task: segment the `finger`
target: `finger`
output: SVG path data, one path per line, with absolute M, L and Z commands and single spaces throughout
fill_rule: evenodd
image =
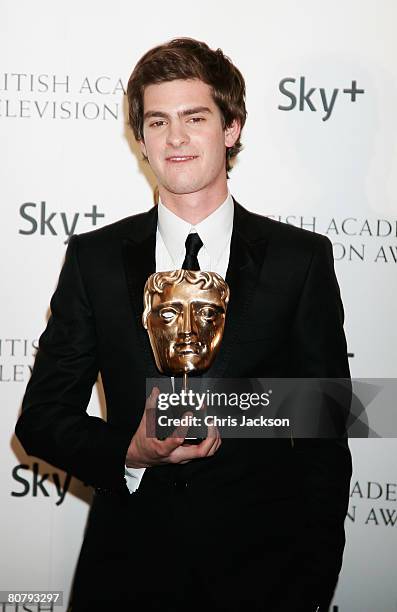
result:
M 206 440 L 211 441 L 212 441 L 212 446 L 211 444 L 210 451 L 213 446 L 217 445 L 219 446 L 221 442 L 221 438 L 220 433 L 218 428 L 214 426 L 209 426 L 207 434 Z
M 206 457 L 215 454 L 221 444 L 221 437 L 218 428 L 210 425 L 208 428 L 207 436 L 200 444 L 194 445 L 185 442 L 183 446 L 175 446 L 174 448 L 170 453 L 169 462 L 174 463 L 185 463 L 193 459 Z M 178 427 L 178 433 L 182 431 L 182 429 Z M 170 438 L 166 441 L 174 439 Z
M 199 450 L 200 456 L 205 457 L 211 455 L 215 453 L 215 449 L 220 439 L 220 435 L 216 435 L 213 437 L 208 437 L 198 446 L 200 446 Z
M 208 456 L 209 452 L 216 442 L 216 438 L 212 437 L 206 437 L 200 444 L 196 445 L 187 445 L 182 448 L 185 449 L 186 453 L 184 457 L 190 459 L 202 458 Z
M 215 434 L 212 436 L 207 436 L 206 440 L 207 439 L 210 440 L 212 443 L 210 448 L 211 448 L 219 443 L 217 442 L 221 442 L 221 438 L 219 432 L 219 430 L 216 430 Z
M 158 387 L 153 387 L 150 394 L 147 399 L 145 405 L 145 410 L 155 409 L 157 404 L 157 400 L 160 393 L 160 391 Z
M 197 448 L 193 445 L 184 446 L 186 445 L 180 445 L 179 447 L 175 448 L 170 454 L 168 458 L 168 463 L 183 464 L 190 462 L 194 457 L 190 449 Z
M 161 440 L 159 448 L 164 455 L 168 454 L 172 451 L 179 446 L 184 443 L 190 424 L 189 420 L 193 415 L 190 410 L 182 415 L 182 423 L 177 426 L 174 430 L 173 433 L 164 440 Z
M 156 409 L 157 399 L 160 392 L 157 387 L 153 387 L 150 394 L 146 400 L 145 407 L 139 427 L 144 433 L 147 437 L 151 438 L 155 437 L 156 433 Z
M 187 412 L 182 415 L 183 422 L 183 426 L 182 424 L 177 427 L 176 428 L 173 433 L 172 436 L 173 437 L 181 438 L 185 439 L 191 423 L 189 423 L 190 420 L 193 415 L 194 414 L 190 411 Z
M 146 430 L 146 420 L 149 415 L 150 431 L 154 431 L 155 423 L 155 416 L 157 401 L 158 396 L 160 392 L 157 387 L 153 387 L 150 394 L 146 399 L 144 412 L 142 416 L 141 423 L 142 427 Z
M 218 437 L 220 436 L 218 428 L 214 425 L 210 424 L 208 424 L 207 429 L 207 434 L 206 438 L 213 438 Z
M 219 436 L 216 438 L 207 438 L 198 445 L 182 445 L 172 451 L 168 458 L 168 462 L 173 463 L 179 463 L 183 464 L 195 459 L 214 455 L 220 446 L 221 444 L 221 439 Z
M 208 425 L 206 438 L 199 444 L 195 445 L 189 445 L 189 441 L 185 442 L 185 446 L 194 446 L 198 452 L 198 456 L 206 456 L 206 455 L 217 441 L 220 440 L 220 434 L 218 429 L 216 426 Z
M 215 454 L 218 450 L 222 443 L 222 441 L 220 437 L 215 443 L 211 449 L 210 450 L 208 454 L 208 456 L 211 456 Z
M 179 447 L 184 443 L 185 437 L 181 436 L 172 435 L 164 440 L 156 440 L 157 452 L 165 458 L 172 453 L 175 449 Z

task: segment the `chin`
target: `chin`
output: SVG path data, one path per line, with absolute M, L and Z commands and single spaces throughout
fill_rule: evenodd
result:
M 202 184 L 182 183 L 174 183 L 169 185 L 164 185 L 165 189 L 169 192 L 175 195 L 184 195 L 194 193 L 203 189 L 206 186 Z

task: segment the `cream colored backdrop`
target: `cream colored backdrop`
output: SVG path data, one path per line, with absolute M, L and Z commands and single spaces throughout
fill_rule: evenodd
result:
M 34 356 L 34 346 L 47 320 L 49 299 L 56 284 L 69 235 L 90 230 L 151 207 L 153 180 L 139 160 L 126 120 L 123 91 L 133 66 L 147 48 L 176 36 L 192 36 L 224 49 L 246 76 L 249 116 L 244 135 L 245 148 L 230 178 L 230 190 L 245 207 L 328 235 L 334 244 L 334 254 L 346 312 L 346 327 L 353 376 L 396 378 L 397 217 L 396 36 L 397 5 L 391 0 L 337 0 L 329 4 L 313 0 L 274 2 L 234 2 L 201 0 L 198 5 L 179 1 L 143 3 L 95 0 L 60 2 L 52 0 L 3 0 L 0 7 L 1 282 L 3 295 L 0 339 L 1 447 L 1 522 L 0 589 L 63 589 L 67 596 L 84 530 L 90 491 L 58 470 L 24 454 L 12 433 Z M 347 529 L 348 542 L 334 609 L 343 612 L 395 612 L 397 608 L 395 569 L 397 562 L 397 509 L 396 440 L 353 440 L 354 473 Z M 98 395 L 95 389 L 89 410 L 98 413 Z

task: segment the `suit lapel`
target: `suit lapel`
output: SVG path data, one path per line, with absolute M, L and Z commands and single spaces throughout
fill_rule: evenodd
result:
M 158 378 L 162 375 L 157 371 L 147 333 L 142 324 L 143 302 L 143 293 L 145 284 L 149 276 L 155 272 L 155 255 L 157 220 L 157 207 L 153 207 L 150 211 L 134 218 L 127 237 L 123 238 L 123 257 L 132 309 L 132 313 L 136 326 L 136 330 L 141 346 L 144 364 L 144 368 L 147 373 L 147 377 Z
M 236 350 L 237 337 L 243 326 L 248 315 L 248 311 L 262 266 L 264 261 L 267 237 L 263 235 L 256 235 L 258 225 L 255 221 L 255 215 L 249 212 L 235 202 L 233 228 L 228 269 L 225 279 L 230 289 L 230 298 L 226 318 L 224 334 L 219 352 L 212 366 L 205 374 L 204 378 L 221 378 L 227 371 L 227 367 L 233 350 Z

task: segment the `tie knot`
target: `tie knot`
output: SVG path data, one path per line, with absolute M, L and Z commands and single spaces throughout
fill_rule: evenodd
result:
M 184 263 L 183 261 L 182 269 L 189 269 L 194 271 L 198 271 L 200 269 L 197 256 L 200 249 L 203 245 L 198 233 L 190 233 L 187 237 L 185 244 L 186 249 L 186 253 Z
M 190 255 L 194 257 L 197 257 L 199 251 L 203 244 L 198 234 L 199 233 L 190 233 L 187 237 L 186 242 L 185 240 L 186 255 Z

